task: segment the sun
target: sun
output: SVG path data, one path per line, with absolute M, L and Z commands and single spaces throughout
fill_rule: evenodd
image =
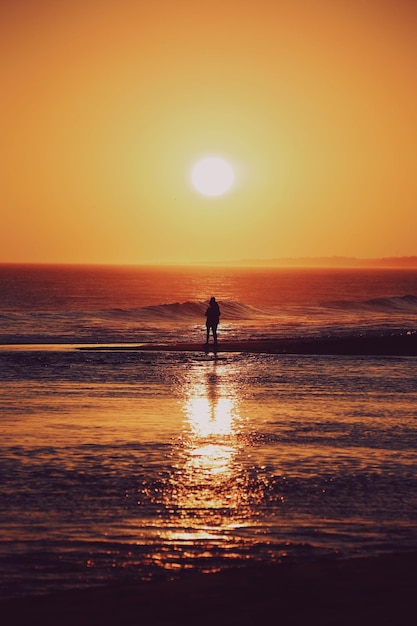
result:
M 232 188 L 235 178 L 234 170 L 230 164 L 222 158 L 213 156 L 202 159 L 192 168 L 191 179 L 193 185 L 197 191 L 206 196 L 219 196 L 224 194 Z

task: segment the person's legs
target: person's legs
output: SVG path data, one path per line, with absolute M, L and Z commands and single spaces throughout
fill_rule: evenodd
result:
M 214 343 L 217 343 L 217 324 L 213 324 L 212 329 L 213 333 Z
M 206 344 L 210 343 L 209 342 L 209 337 L 210 327 L 207 323 L 206 326 Z

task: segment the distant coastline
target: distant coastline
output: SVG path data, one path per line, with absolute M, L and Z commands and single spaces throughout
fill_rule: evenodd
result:
M 343 256 L 336 256 L 326 257 L 288 257 L 269 259 L 244 259 L 237 262 L 230 262 L 228 265 L 236 264 L 241 266 L 284 267 L 314 267 L 318 268 L 322 267 L 327 268 L 417 268 L 417 256 L 386 257 L 376 258 L 362 258 Z

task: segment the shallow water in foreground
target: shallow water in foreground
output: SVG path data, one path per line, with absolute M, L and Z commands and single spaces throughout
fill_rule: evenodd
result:
M 416 358 L 408 357 L 299 356 L 231 353 L 216 359 L 199 353 L 80 351 L 68 346 L 17 348 L 10 346 L 0 350 L 2 381 L 0 389 L 1 420 L 0 465 L 2 512 L 0 524 L 1 593 L 6 596 L 127 579 L 131 581 L 180 574 L 191 569 L 212 571 L 238 564 L 312 558 L 319 555 L 340 556 L 417 549 L 417 403 Z

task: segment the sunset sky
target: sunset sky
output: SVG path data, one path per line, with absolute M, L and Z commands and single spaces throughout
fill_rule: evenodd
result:
M 0 262 L 129 263 L 191 263 L 284 257 L 344 255 L 369 257 L 417 255 L 417 2 L 410 0 L 130 0 L 0 0 L 0 58 L 2 93 L 0 100 Z M 221 157 L 234 169 L 234 184 L 224 195 L 205 196 L 192 186 L 191 170 L 201 158 L 211 156 Z

